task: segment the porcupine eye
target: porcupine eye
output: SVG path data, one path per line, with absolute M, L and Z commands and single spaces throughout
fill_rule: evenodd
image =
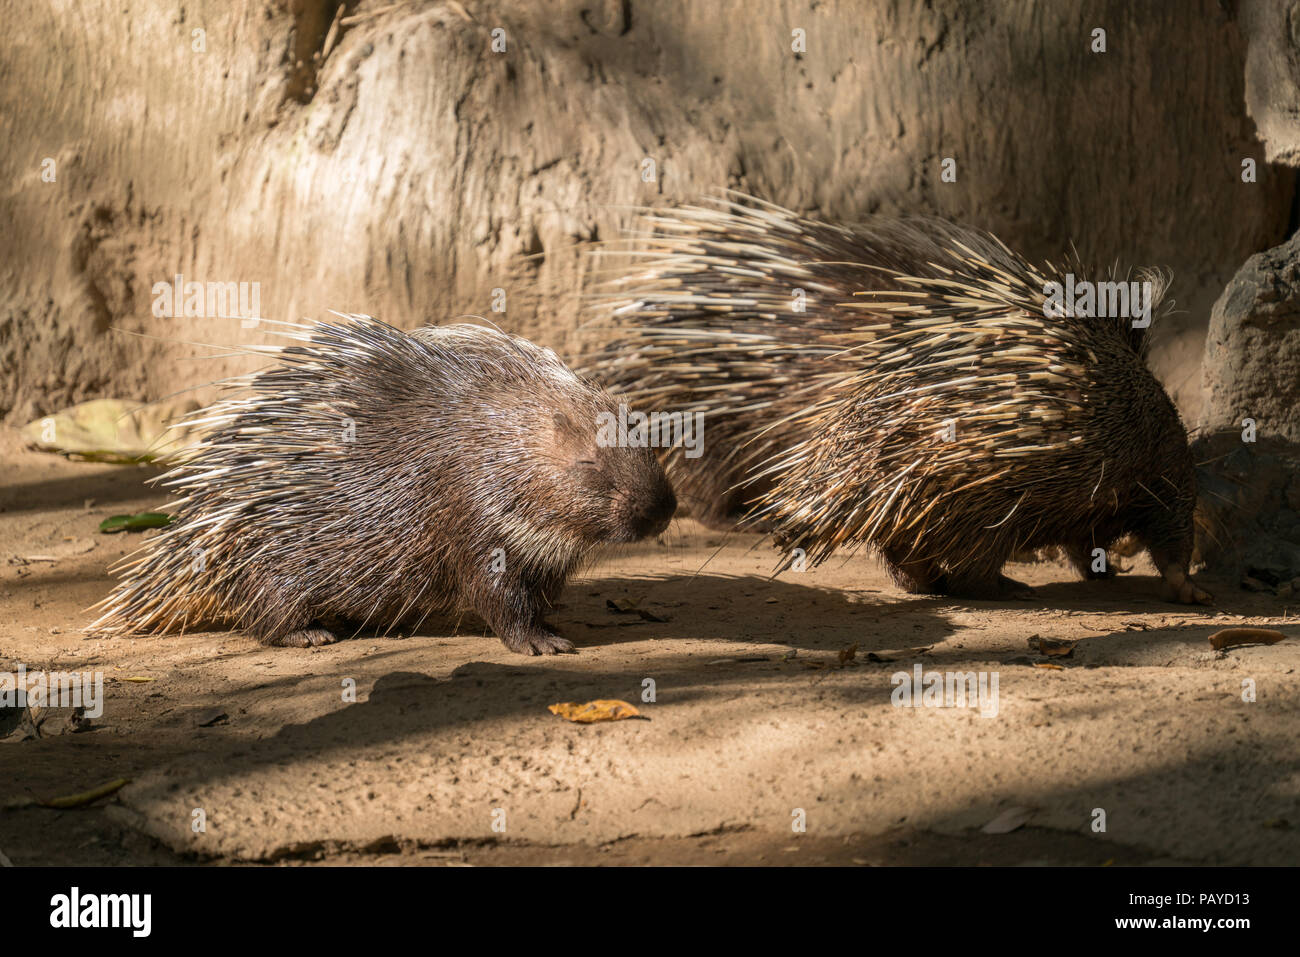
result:
M 585 449 L 579 449 L 574 451 L 573 457 L 570 461 L 569 471 L 577 481 L 586 487 L 594 491 L 602 491 L 605 486 L 605 464 L 599 454 L 593 450 Z

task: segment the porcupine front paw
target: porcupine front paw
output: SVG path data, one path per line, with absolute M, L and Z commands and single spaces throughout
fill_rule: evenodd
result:
M 272 646 L 303 648 L 319 647 L 337 642 L 338 638 L 331 632 L 323 628 L 308 628 L 293 631 L 265 642 Z
M 1213 595 L 1200 587 L 1186 574 L 1179 573 L 1172 576 L 1165 575 L 1165 596 L 1167 600 L 1183 604 L 1213 605 L 1214 601 Z
M 513 631 L 502 636 L 501 640 L 511 652 L 533 656 L 567 653 L 576 653 L 575 645 L 544 624 L 536 624 L 531 627 Z

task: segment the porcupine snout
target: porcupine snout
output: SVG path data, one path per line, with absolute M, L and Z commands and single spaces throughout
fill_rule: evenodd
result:
M 626 529 L 629 542 L 657 535 L 667 528 L 676 510 L 677 502 L 673 489 L 662 469 L 647 468 L 641 472 L 642 480 L 628 488 L 614 501 L 614 508 L 620 513 L 615 526 Z

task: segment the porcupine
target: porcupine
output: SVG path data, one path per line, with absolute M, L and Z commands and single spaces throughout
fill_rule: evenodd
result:
M 1033 590 L 1000 572 L 1016 551 L 1059 545 L 1084 577 L 1110 577 L 1114 568 L 1094 572 L 1094 551 L 1133 533 L 1150 553 L 1172 599 L 1191 603 L 1212 600 L 1189 578 L 1196 483 L 1185 430 L 1173 404 L 1144 361 L 1145 333 L 1128 318 L 1045 315 L 1045 283 L 1061 279 L 1060 270 L 1032 265 L 990 234 L 933 218 L 874 218 L 853 226 L 821 222 L 751 197 L 733 194 L 705 205 L 646 211 L 646 232 L 629 242 L 634 264 L 618 266 L 597 295 L 598 325 L 614 325 L 580 368 L 645 408 L 704 413 L 703 455 L 690 459 L 670 450 L 665 460 L 678 495 L 705 524 L 720 529 L 746 525 L 772 532 L 788 563 L 800 552 L 816 565 L 841 546 L 870 546 L 882 557 L 896 583 L 909 592 L 998 599 L 1032 597 Z M 1169 280 L 1150 270 L 1153 313 Z
M 572 572 L 599 543 L 633 541 L 663 531 L 677 505 L 671 487 L 651 450 L 598 445 L 597 415 L 617 410 L 613 397 L 578 377 L 550 350 L 493 329 L 467 324 L 420 328 L 409 334 L 368 316 L 348 315 L 333 323 L 285 324 L 299 344 L 271 349 L 280 365 L 236 380 L 235 395 L 189 418 L 214 429 L 158 482 L 181 493 L 171 525 L 126 561 L 127 570 L 91 630 L 111 634 L 170 632 L 208 622 L 233 622 L 265 644 L 304 647 L 331 643 L 340 629 L 405 626 L 438 611 L 473 609 L 513 652 L 540 654 L 574 650 L 543 618 Z

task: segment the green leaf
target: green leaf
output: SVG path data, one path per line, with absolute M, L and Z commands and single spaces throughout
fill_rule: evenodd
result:
M 158 528 L 167 526 L 171 521 L 171 516 L 165 513 L 151 512 L 144 512 L 133 515 L 120 515 L 112 516 L 102 521 L 99 526 L 99 530 L 103 533 L 114 533 L 124 531 L 138 531 L 150 528 Z

